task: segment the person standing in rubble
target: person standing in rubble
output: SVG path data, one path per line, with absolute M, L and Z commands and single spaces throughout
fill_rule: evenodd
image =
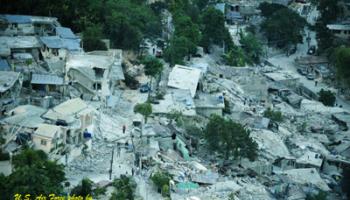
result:
M 126 128 L 126 126 L 124 124 L 122 128 L 123 134 L 125 134 Z

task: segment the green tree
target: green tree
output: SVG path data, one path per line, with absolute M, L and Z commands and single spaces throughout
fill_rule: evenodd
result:
M 257 143 L 249 137 L 250 132 L 246 129 L 240 124 L 233 121 L 229 119 L 225 119 L 221 117 L 216 115 L 212 115 L 209 122 L 206 127 L 205 132 L 205 138 L 209 145 L 210 149 L 219 153 L 223 155 L 227 161 L 231 157 L 239 158 L 244 157 L 254 161 L 257 156 Z
M 322 88 L 318 94 L 319 96 L 319 101 L 323 103 L 324 105 L 329 106 L 334 106 L 335 100 L 336 102 L 336 97 L 334 93 L 328 90 L 324 90 Z
M 112 184 L 116 189 L 116 191 L 112 193 L 112 198 L 111 196 L 110 200 L 133 200 L 135 195 L 135 190 L 137 185 L 135 181 L 130 177 L 128 177 L 124 175 L 122 175 L 119 179 L 115 179 Z
M 281 112 L 279 111 L 275 111 L 270 108 L 268 108 L 268 109 L 264 111 L 264 117 L 269 118 L 271 121 L 276 122 L 282 122 L 283 120 L 283 116 Z
M 152 175 L 151 178 L 152 181 L 161 192 L 161 193 L 166 195 L 170 195 L 169 192 L 169 182 L 171 179 L 172 178 L 170 174 L 166 172 L 160 171 L 158 171 Z
M 103 50 L 107 50 L 106 44 L 101 41 L 101 40 L 103 36 L 102 30 L 102 26 L 99 24 L 91 24 L 84 30 L 83 35 L 83 47 L 85 51 Z
M 342 190 L 346 193 L 348 199 L 350 199 L 350 167 L 344 167 L 343 170 L 343 175 L 342 173 L 343 177 L 341 183 Z
M 319 191 L 318 193 L 314 195 L 310 194 L 307 195 L 306 200 L 327 200 L 327 193 L 323 191 Z
M 144 64 L 145 68 L 145 74 L 150 77 L 150 88 L 152 85 L 152 79 L 161 74 L 161 73 L 163 69 L 163 65 L 162 63 L 159 59 L 149 56 L 145 58 L 144 58 L 142 62 Z M 151 91 L 149 89 L 149 95 Z
M 146 102 L 147 103 L 137 104 L 135 105 L 134 110 L 135 113 L 139 113 L 144 116 L 145 122 L 146 124 L 147 122 L 148 117 L 152 114 L 152 105 L 150 103 Z
M 251 33 L 243 34 L 241 31 L 240 36 L 240 43 L 245 53 L 247 60 L 248 63 L 251 64 L 255 63 L 256 64 L 260 63 L 260 59 L 263 52 L 262 45 L 260 41 L 252 34 Z
M 0 185 L 7 185 L 4 188 L 0 187 L 1 195 L 2 199 L 12 199 L 15 193 L 22 194 L 29 194 L 33 197 L 41 194 L 46 195 L 53 193 L 59 195 L 63 194 L 63 188 L 62 184 L 65 179 L 64 169 L 63 165 L 59 165 L 55 162 L 48 160 L 46 154 L 42 151 L 37 151 L 30 149 L 24 149 L 21 153 L 13 157 L 14 171 L 8 177 L 0 176 Z
M 235 46 L 235 47 L 230 50 L 230 51 L 223 55 L 224 60 L 226 64 L 232 66 L 241 67 L 245 66 L 246 62 L 246 56 L 242 48 Z
M 287 8 L 278 10 L 264 20 L 261 25 L 261 29 L 264 34 L 267 38 L 269 43 L 280 48 L 282 48 L 293 45 L 295 46 L 299 43 L 302 43 L 303 39 L 304 26 L 306 25 L 305 19 L 300 16 L 295 12 Z
M 223 45 L 225 41 L 227 35 L 227 31 L 228 31 L 225 27 L 225 20 L 223 14 L 218 10 L 213 7 L 207 7 L 203 12 L 201 16 L 202 28 L 202 33 L 203 35 L 201 43 L 204 48 L 208 51 L 210 46 L 210 45 L 214 44 L 219 45 Z
M 165 58 L 166 61 L 170 63 L 171 66 L 174 66 L 176 64 L 183 64 L 184 62 L 183 60 L 185 56 L 189 54 L 188 44 L 189 42 L 187 38 L 185 37 L 178 37 L 174 36 L 170 41 L 170 43 L 168 47 L 166 49 L 164 54 Z
M 264 2 L 260 4 L 258 8 L 261 10 L 261 15 L 265 17 L 270 17 L 277 11 L 282 9 L 286 9 L 287 7 L 283 5 L 274 3 L 270 3 Z
M 192 54 L 196 52 L 196 48 L 199 43 L 201 39 L 201 34 L 198 25 L 192 22 L 191 18 L 188 16 L 183 12 L 180 11 L 175 13 L 174 18 L 175 32 L 174 34 L 178 37 L 183 37 L 187 38 L 188 42 L 187 44 L 188 54 Z
M 319 9 L 320 15 L 315 26 L 316 33 L 316 37 L 318 42 L 318 51 L 323 52 L 324 52 L 328 49 L 333 46 L 334 40 L 333 34 L 331 32 L 326 26 L 330 23 L 334 22 L 341 14 L 342 13 L 340 7 L 338 6 L 339 0 L 319 0 L 317 6 L 318 11 Z
M 349 69 L 350 61 L 350 48 L 344 47 L 340 47 L 335 50 L 334 54 L 336 70 L 336 76 L 338 81 L 344 83 L 349 89 L 350 85 L 350 78 L 349 80 L 350 74 L 350 67 Z
M 86 197 L 88 195 L 92 196 L 92 183 L 94 183 L 90 180 L 86 178 L 84 178 L 83 180 L 82 178 L 81 184 L 78 185 L 72 189 L 71 194 L 72 195 Z

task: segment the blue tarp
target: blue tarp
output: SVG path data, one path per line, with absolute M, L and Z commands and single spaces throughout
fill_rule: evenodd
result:
M 92 138 L 92 134 L 88 132 L 84 132 L 83 135 L 84 138 Z
M 77 37 L 72 31 L 70 28 L 62 27 L 56 27 L 56 34 L 62 38 L 69 39 L 76 39 Z
M 0 59 L 0 71 L 10 71 L 11 69 L 7 61 L 8 60 Z
M 20 15 L 4 15 L 4 19 L 9 23 L 27 24 L 31 23 L 32 21 L 31 22 L 31 18 L 30 16 Z

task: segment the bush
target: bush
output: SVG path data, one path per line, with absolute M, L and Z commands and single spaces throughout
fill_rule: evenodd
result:
M 326 90 L 320 89 L 322 90 L 318 93 L 319 95 L 319 101 L 323 103 L 326 106 L 334 106 L 335 100 L 336 102 L 336 97 L 334 93 L 328 90 Z
M 156 95 L 156 99 L 161 100 L 165 99 L 164 98 L 165 93 L 160 91 L 157 91 Z
M 110 200 L 126 200 L 124 199 L 133 200 L 134 198 L 134 193 L 137 185 L 136 184 L 131 177 L 128 177 L 124 175 L 123 175 L 118 179 L 116 179 L 114 180 L 112 185 L 117 189 L 116 192 L 113 192 L 111 197 Z
M 9 153 L 5 153 L 0 150 L 0 161 L 3 161 L 10 160 L 10 156 Z
M 162 190 L 164 189 L 164 185 L 168 186 L 169 184 L 169 180 L 170 182 L 171 178 L 170 174 L 166 172 L 159 171 L 154 174 L 153 174 L 151 178 L 152 182 L 156 185 L 158 189 L 162 189 Z
M 276 122 L 281 122 L 283 121 L 283 117 L 281 112 L 279 111 L 274 111 L 270 108 L 269 107 L 266 111 L 265 109 L 264 116 L 264 117 L 269 118 L 271 121 Z
M 162 188 L 162 196 L 165 197 L 170 197 L 170 192 L 168 184 L 167 185 L 163 185 Z

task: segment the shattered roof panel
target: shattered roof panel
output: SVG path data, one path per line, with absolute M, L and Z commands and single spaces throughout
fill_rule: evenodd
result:
M 63 85 L 63 78 L 58 76 L 52 75 L 35 74 L 33 74 L 32 77 L 31 84 L 36 84 L 59 85 Z
M 320 154 L 309 151 L 307 151 L 307 152 L 296 160 L 297 163 L 304 164 L 310 164 L 314 166 L 321 167 L 323 159 L 322 158 Z
M 7 60 L 3 59 L 0 59 L 0 71 L 10 71 L 11 69 L 11 68 L 8 63 Z
M 69 39 L 76 39 L 77 37 L 72 31 L 70 28 L 62 27 L 56 27 L 56 34 L 62 38 Z
M 197 87 L 201 75 L 201 71 L 200 69 L 185 67 L 187 66 L 175 65 L 171 72 L 170 71 L 168 85 L 170 87 L 181 89 L 189 89 L 191 93 L 191 96 L 194 97 L 196 93 Z
M 0 76 L 0 92 L 2 93 L 13 87 L 13 86 L 19 78 L 20 74 L 21 73 L 10 71 L 1 71 Z
M 2 120 L 2 122 L 12 125 L 22 126 L 24 127 L 33 128 L 37 128 L 40 124 L 44 123 L 44 121 L 41 117 L 42 114 L 46 112 L 46 109 L 39 107 L 31 105 L 22 105 L 24 106 L 19 106 L 12 110 L 7 113 L 12 113 L 14 114 Z
M 18 36 L 14 37 L 4 36 L 0 36 L 0 49 L 9 49 L 7 48 L 14 49 L 20 49 L 33 48 L 37 48 L 41 47 L 41 46 L 38 39 L 34 36 Z
M 64 102 L 53 108 L 54 111 L 61 114 L 66 115 L 70 115 L 75 114 L 84 109 L 88 107 L 88 106 L 84 101 L 79 98 L 74 98 L 76 99 L 71 99 L 65 102 Z
M 325 181 L 321 178 L 319 173 L 318 172 L 315 168 L 305 168 L 301 169 L 296 169 L 286 170 L 281 173 L 286 176 L 292 181 L 299 184 L 304 185 L 313 185 L 324 191 L 330 191 L 330 189 Z
M 45 44 L 48 48 L 61 49 L 61 48 L 70 50 L 71 51 L 77 51 L 81 50 L 80 45 L 80 40 L 78 39 L 71 39 L 61 38 L 58 36 L 42 36 L 44 37 L 40 37 L 41 42 Z
M 94 67 L 107 69 L 111 66 L 112 62 L 112 58 L 110 56 L 96 55 L 80 54 L 82 55 L 70 55 L 68 58 L 66 65 L 68 69 L 71 68 L 76 68 L 80 67 L 89 68 L 94 68 Z
M 47 124 L 41 124 L 37 127 L 39 128 L 33 133 L 36 135 L 37 135 L 53 139 L 56 136 L 54 135 L 60 131 L 60 127 L 58 126 Z
M 219 108 L 223 109 L 225 107 L 224 102 L 224 98 L 222 93 L 214 94 L 198 93 L 198 98 L 194 99 L 195 104 L 197 108 Z

